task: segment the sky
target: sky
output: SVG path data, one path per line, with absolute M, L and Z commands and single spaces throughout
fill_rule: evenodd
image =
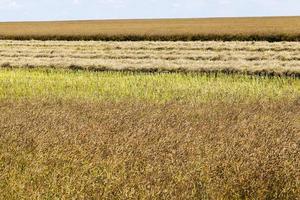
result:
M 0 21 L 37 21 L 58 20 L 113 19 L 170 18 L 191 18 L 214 17 L 232 17 L 255 16 L 300 16 L 300 0 L 0 0 Z

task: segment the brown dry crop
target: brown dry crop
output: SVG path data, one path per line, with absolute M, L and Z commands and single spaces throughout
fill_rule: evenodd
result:
M 187 41 L 202 40 L 252 40 L 283 41 L 300 41 L 300 17 L 259 17 L 255 18 L 219 18 L 197 19 L 176 19 L 144 20 L 114 20 L 92 21 L 76 21 L 54 22 L 30 22 L 0 23 L 0 39 L 13 39 L 26 40 L 30 39 L 49 40 L 117 40 L 121 41 L 154 40 L 183 40 Z
M 0 198 L 7 199 L 126 199 L 287 199 L 296 199 L 300 197 L 300 108 L 299 100 L 226 104 L 222 103 L 186 104 L 171 102 L 164 104 L 151 104 L 143 102 L 128 102 L 112 103 L 108 102 L 96 103 L 57 101 L 18 101 L 0 100 Z
M 0 199 L 185 199 L 297 199 L 300 195 L 300 116 L 299 79 L 287 78 L 252 77 L 240 75 L 221 75 L 217 76 L 190 74 L 144 74 L 113 72 L 69 72 L 57 70 L 0 69 Z

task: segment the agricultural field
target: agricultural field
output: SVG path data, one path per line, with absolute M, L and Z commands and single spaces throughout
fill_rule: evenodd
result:
M 0 74 L 0 196 L 4 199 L 51 199 L 55 198 L 120 199 L 134 198 L 159 199 L 266 199 L 297 199 L 300 194 L 299 170 L 300 166 L 300 80 L 292 77 L 277 77 L 213 74 L 178 73 L 97 72 L 50 69 L 21 69 L 1 69 Z
M 49 40 L 115 40 L 122 41 L 153 40 L 177 41 L 212 40 L 232 41 L 241 40 L 254 41 L 252 40 L 271 41 L 300 41 L 300 16 L 293 17 L 263 17 L 241 18 L 218 18 L 196 19 L 169 19 L 127 20 L 112 20 L 78 21 L 44 22 L 4 22 L 0 23 L 0 39 L 9 39 L 26 40 L 30 39 Z
M 0 48 L 0 199 L 229 199 L 300 199 L 300 66 L 299 17 L 279 17 L 277 18 L 201 19 L 169 20 L 144 20 L 0 23 Z M 225 41 L 149 41 L 154 40 L 200 40 L 223 40 Z M 126 41 L 65 41 L 70 40 L 130 40 Z M 245 41 L 229 41 L 224 40 L 249 40 Z
M 0 41 L 0 67 L 9 68 L 53 68 L 77 70 L 102 71 L 132 71 L 153 72 L 157 71 L 164 72 L 221 72 L 231 74 L 237 74 L 282 76 L 289 76 L 300 77 L 300 43 L 296 42 L 277 42 L 273 43 L 265 42 L 222 42 L 218 41 L 196 42 L 113 42 L 81 41 L 19 41 Z

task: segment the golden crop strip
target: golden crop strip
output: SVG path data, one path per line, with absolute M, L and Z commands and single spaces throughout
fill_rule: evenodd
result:
M 256 17 L 254 18 L 217 18 L 195 19 L 165 19 L 131 20 L 109 20 L 87 21 L 72 21 L 50 22 L 14 22 L 0 23 L 0 38 L 5 39 L 29 39 L 50 40 L 54 39 L 65 40 L 129 40 L 133 41 L 140 40 L 183 40 L 187 41 L 196 40 L 254 40 L 281 41 L 300 41 L 300 17 Z
M 216 42 L 218 41 L 196 42 L 127 42 L 73 41 L 20 41 L 4 40 L 0 42 L 0 67 L 27 68 L 57 68 L 77 70 L 79 69 L 93 71 L 133 71 L 154 72 L 158 71 L 175 72 L 213 72 L 251 74 L 259 75 L 300 76 L 300 42 L 278 42 L 274 43 L 266 42 Z

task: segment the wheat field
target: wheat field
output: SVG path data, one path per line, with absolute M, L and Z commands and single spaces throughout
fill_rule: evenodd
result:
M 300 77 L 300 43 L 296 42 L 278 42 L 274 43 L 264 42 L 215 42 L 217 41 L 197 42 L 110 42 L 88 41 L 19 41 L 5 40 L 0 42 L 0 67 L 29 68 L 50 68 L 98 71 L 136 71 L 153 72 L 157 71 L 164 72 L 210 72 L 237 73 L 253 75 L 264 75 L 291 76 Z
M 251 41 L 255 40 L 272 41 L 300 41 L 300 17 L 266 17 L 244 18 L 219 18 L 197 19 L 159 19 L 137 20 L 114 20 L 82 21 L 40 22 L 4 22 L 0 23 L 0 39 L 11 39 L 26 40 L 30 39 L 49 40 L 120 40 L 124 41 L 149 40 L 183 40 L 187 41 L 194 40 L 246 40 Z

